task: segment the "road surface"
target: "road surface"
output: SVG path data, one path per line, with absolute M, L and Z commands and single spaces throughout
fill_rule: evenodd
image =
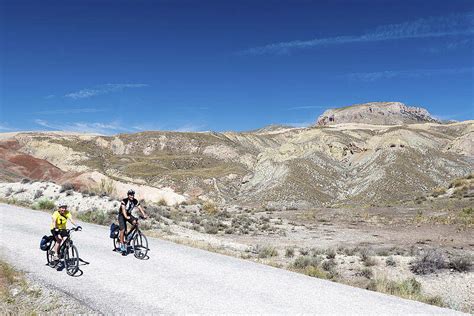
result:
M 80 266 L 83 273 L 80 277 L 69 277 L 65 271 L 57 271 L 45 265 L 45 253 L 39 249 L 40 238 L 49 232 L 50 214 L 0 203 L 0 257 L 44 284 L 60 289 L 100 313 L 140 314 L 149 313 L 180 314 L 187 313 L 210 314 L 222 313 L 283 314 L 395 314 L 461 314 L 454 311 L 331 282 L 243 260 L 201 250 L 149 237 L 149 260 L 138 260 L 132 255 L 124 257 L 112 250 L 112 244 L 107 227 L 82 222 L 83 231 L 75 233 L 73 237 L 81 258 L 91 264 Z

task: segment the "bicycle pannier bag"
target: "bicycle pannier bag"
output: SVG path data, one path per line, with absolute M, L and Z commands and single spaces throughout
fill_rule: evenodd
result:
M 110 238 L 114 238 L 118 237 L 119 233 L 119 226 L 114 223 L 112 223 L 110 227 Z
M 52 236 L 45 236 L 47 235 L 43 236 L 40 242 L 40 249 L 44 251 L 48 251 L 50 249 L 52 241 L 53 241 L 54 237 Z

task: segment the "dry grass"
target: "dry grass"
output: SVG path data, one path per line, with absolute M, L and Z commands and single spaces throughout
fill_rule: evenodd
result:
M 203 204 L 202 208 L 207 214 L 211 215 L 215 215 L 217 213 L 218 209 L 216 205 L 213 201 L 207 201 Z
M 422 292 L 421 284 L 413 278 L 408 279 L 401 281 L 394 281 L 384 278 L 372 280 L 368 285 L 367 289 L 400 297 L 404 298 L 418 301 L 438 306 L 443 306 L 445 305 L 442 300 L 439 296 L 425 296 Z

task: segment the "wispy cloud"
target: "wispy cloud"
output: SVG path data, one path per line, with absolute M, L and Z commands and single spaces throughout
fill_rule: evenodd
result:
M 41 126 L 50 130 L 60 131 L 77 132 L 88 133 L 101 134 L 108 135 L 123 132 L 132 132 L 135 130 L 128 128 L 124 127 L 124 125 L 117 121 L 109 122 L 105 123 L 101 122 L 88 122 L 52 123 L 48 121 L 41 119 L 36 119 L 35 123 Z
M 65 109 L 60 109 L 50 110 L 35 112 L 35 114 L 55 115 L 56 114 L 70 114 L 89 113 L 93 113 L 102 112 L 106 111 L 104 109 L 88 108 L 69 108 Z
M 426 69 L 404 70 L 391 70 L 375 72 L 352 73 L 339 76 L 345 78 L 352 80 L 363 81 L 373 81 L 386 79 L 399 78 L 415 78 L 428 77 L 440 75 L 453 75 L 470 73 L 474 73 L 474 68 L 449 68 L 445 69 Z
M 90 89 L 84 89 L 66 94 L 65 96 L 66 98 L 77 99 L 89 98 L 94 96 L 112 93 L 112 92 L 116 92 L 131 88 L 137 88 L 148 87 L 148 84 L 135 83 L 133 84 L 110 84 L 106 84 L 100 85 Z
M 189 123 L 176 128 L 170 130 L 172 130 L 178 132 L 196 132 L 203 131 L 206 126 L 203 124 L 197 124 Z
M 280 123 L 277 125 L 281 125 L 291 127 L 301 128 L 308 127 L 314 124 L 316 122 L 314 121 L 306 121 L 304 122 L 290 122 Z
M 0 131 L 4 131 L 5 132 L 10 131 L 14 130 L 7 125 L 9 124 L 4 123 L 0 123 Z
M 468 118 L 466 119 L 472 119 L 474 112 L 472 111 L 469 112 L 464 112 L 452 114 L 432 114 L 433 117 L 441 121 L 445 121 L 461 119 L 464 118 L 465 120 L 467 116 Z
M 288 110 L 302 110 L 319 109 L 324 109 L 328 107 L 322 106 L 295 106 L 297 107 L 292 107 L 285 109 Z
M 360 35 L 352 35 L 321 38 L 316 38 L 308 40 L 299 40 L 275 43 L 248 49 L 240 52 L 240 54 L 247 55 L 282 54 L 288 54 L 291 50 L 312 48 L 324 46 L 363 42 L 372 42 L 392 40 L 408 39 L 442 37 L 456 35 L 469 35 L 474 34 L 474 12 L 468 12 L 470 13 L 438 17 L 422 18 L 417 20 L 396 24 L 391 24 L 377 27 L 373 30 Z

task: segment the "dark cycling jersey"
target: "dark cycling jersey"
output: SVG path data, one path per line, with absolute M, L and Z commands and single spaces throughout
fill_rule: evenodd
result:
M 128 216 L 129 215 L 130 215 L 132 211 L 135 207 L 139 206 L 140 204 L 138 200 L 134 198 L 133 200 L 128 200 L 130 199 L 126 198 L 122 200 L 121 205 L 119 209 L 119 214 L 122 214 L 121 210 L 121 206 L 123 205 Z

